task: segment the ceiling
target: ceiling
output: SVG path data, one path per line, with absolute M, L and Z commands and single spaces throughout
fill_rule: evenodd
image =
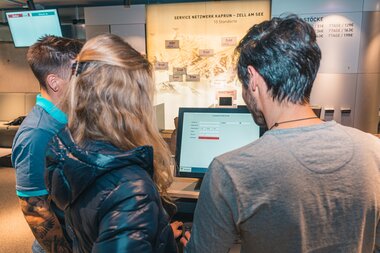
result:
M 62 7 L 85 6 L 91 6 L 112 5 L 123 5 L 124 1 L 122 0 L 66 0 L 55 0 L 51 1 L 41 0 L 33 0 L 34 4 L 37 9 L 44 8 L 58 8 Z M 0 0 L 0 9 L 19 9 L 28 8 L 27 1 L 25 0 Z
M 32 2 L 36 9 L 42 9 L 57 8 L 58 10 L 61 23 L 84 23 L 84 7 L 97 6 L 101 6 L 124 5 L 128 7 L 129 5 L 146 4 L 162 4 L 169 3 L 192 2 L 199 2 L 220 1 L 224 0 L 49 0 L 51 1 L 45 0 L 0 0 L 0 27 L 8 24 L 7 23 L 5 15 L 5 12 L 10 11 L 14 11 L 25 10 L 29 9 L 27 2 Z M 253 0 L 246 0 L 249 1 L 255 1 Z
M 37 9 L 46 8 L 56 8 L 75 7 L 98 6 L 123 5 L 145 4 L 164 3 L 189 2 L 207 2 L 207 0 L 54 0 L 50 1 L 44 0 L 32 0 L 32 1 Z M 27 1 L 25 0 L 0 0 L 0 10 L 11 10 L 24 9 L 28 8 Z

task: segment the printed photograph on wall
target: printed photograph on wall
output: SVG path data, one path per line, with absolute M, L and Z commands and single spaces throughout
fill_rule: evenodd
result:
M 217 100 L 217 93 L 221 91 L 237 91 L 238 95 L 234 103 L 242 104 L 240 83 L 235 73 L 234 50 L 240 40 L 253 25 L 269 19 L 270 15 L 270 6 L 269 1 L 232 1 L 228 2 L 213 2 L 147 5 L 147 57 L 154 64 L 157 89 L 156 104 L 165 103 L 165 128 L 174 129 L 173 119 L 177 116 L 179 107 L 188 107 L 192 106 L 203 107 L 213 106 Z

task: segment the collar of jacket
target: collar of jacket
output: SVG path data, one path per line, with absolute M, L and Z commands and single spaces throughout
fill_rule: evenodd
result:
M 108 142 L 100 141 L 90 141 L 83 147 L 79 147 L 74 141 L 70 133 L 66 127 L 57 134 L 53 139 L 47 157 L 47 178 L 48 176 L 47 186 L 50 192 L 52 191 L 50 183 L 54 181 L 56 186 L 55 189 L 59 189 L 59 194 L 52 192 L 57 197 L 56 202 L 63 211 L 69 203 L 73 203 L 82 192 L 99 177 L 106 173 L 116 169 L 126 168 L 130 166 L 137 166 L 147 172 L 152 179 L 153 177 L 153 148 L 150 146 L 142 146 L 127 151 L 119 149 Z
M 100 170 L 108 170 L 133 165 L 137 165 L 147 171 L 149 175 L 153 178 L 153 148 L 150 146 L 141 146 L 127 151 L 119 149 L 110 143 L 103 141 L 90 141 L 85 144 L 83 148 L 79 147 L 74 141 L 67 127 L 66 127 L 57 134 L 60 141 L 65 147 L 71 155 L 83 162 L 91 166 L 96 166 Z

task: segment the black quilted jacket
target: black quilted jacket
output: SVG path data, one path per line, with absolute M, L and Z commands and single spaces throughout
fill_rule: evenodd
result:
M 73 252 L 77 253 L 94 252 L 101 252 L 114 253 L 118 252 L 139 253 L 149 252 L 166 253 L 178 252 L 169 223 L 169 218 L 163 207 L 157 190 L 152 180 L 153 168 L 153 151 L 151 147 L 144 146 L 128 151 L 120 150 L 108 143 L 99 141 L 90 142 L 81 148 L 75 145 L 68 131 L 64 128 L 52 141 L 46 158 L 47 168 L 45 175 L 45 182 L 55 204 L 64 211 L 67 224 L 74 230 L 73 241 Z

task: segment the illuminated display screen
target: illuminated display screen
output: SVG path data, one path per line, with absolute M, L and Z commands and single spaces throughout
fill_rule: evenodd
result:
M 207 170 L 209 165 L 213 159 L 215 157 L 248 144 L 259 138 L 263 131 L 254 121 L 249 111 L 245 108 L 180 108 L 178 130 L 176 155 L 177 165 L 177 176 L 202 177 Z
M 57 11 L 58 10 L 53 9 L 49 10 L 40 10 L 28 11 L 10 12 L 6 13 L 7 18 L 10 29 L 15 46 L 16 47 L 27 47 L 33 44 L 40 38 L 43 36 L 48 35 L 62 36 L 62 33 Z

